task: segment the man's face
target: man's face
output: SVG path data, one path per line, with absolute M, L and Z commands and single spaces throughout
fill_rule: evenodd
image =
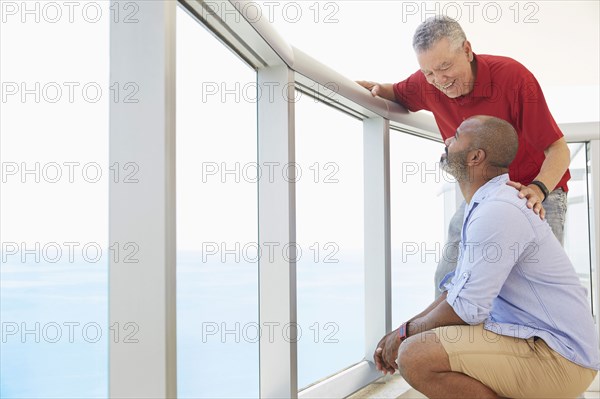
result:
M 417 57 L 420 67 L 428 82 L 441 91 L 450 98 L 455 98 L 467 94 L 473 90 L 474 82 L 474 76 L 470 60 L 471 62 L 473 56 L 469 42 L 467 40 L 459 50 L 451 46 L 450 42 L 446 37 L 437 42 L 428 50 L 423 52 L 417 53 Z
M 472 149 L 470 142 L 468 121 L 462 124 L 457 130 L 454 137 L 447 139 L 445 143 L 446 144 L 445 153 L 441 155 L 440 164 L 442 169 L 446 172 L 455 177 L 459 182 L 467 180 L 469 177 L 469 169 L 467 163 L 467 158 L 468 154 Z

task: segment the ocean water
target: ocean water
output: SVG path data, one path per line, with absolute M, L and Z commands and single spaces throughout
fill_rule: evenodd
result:
M 0 321 L 1 329 L 0 352 L 0 398 L 94 398 L 107 397 L 108 365 L 108 346 L 110 330 L 108 324 L 107 266 L 105 262 L 56 264 L 42 263 L 2 263 L 0 270 Z
M 178 275 L 178 391 L 179 397 L 213 397 L 217 398 L 236 397 L 258 397 L 259 363 L 258 333 L 275 340 L 290 340 L 290 328 L 270 320 L 258 320 L 258 267 L 256 263 L 233 263 L 208 265 L 198 262 L 199 256 L 189 255 L 180 257 Z M 364 290 L 362 286 L 362 262 L 340 260 L 336 263 L 317 263 L 302 259 L 297 263 L 298 352 L 299 386 L 304 387 L 364 359 Z
M 123 326 L 108 326 L 108 279 L 107 262 L 92 264 L 82 262 L 69 264 L 3 263 L 0 270 L 0 304 L 2 331 L 0 346 L 0 398 L 103 398 L 108 396 L 108 345 L 118 327 L 123 335 Z M 178 396 L 184 398 L 238 398 L 259 397 L 259 358 L 258 333 L 267 334 L 274 339 L 289 339 L 289 328 L 258 317 L 258 264 L 249 262 L 208 263 L 202 261 L 200 254 L 179 252 L 178 257 L 177 327 L 178 335 Z M 360 257 L 355 254 L 344 258 L 339 255 L 336 263 L 315 262 L 308 256 L 297 263 L 298 353 L 299 387 L 305 387 L 364 359 L 364 270 Z M 429 286 L 420 290 L 414 281 L 428 281 L 432 275 L 431 265 L 394 265 L 393 298 L 397 316 L 416 313 L 430 292 Z

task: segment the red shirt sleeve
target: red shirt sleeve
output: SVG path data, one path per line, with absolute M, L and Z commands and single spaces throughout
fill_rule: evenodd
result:
M 421 91 L 422 83 L 424 77 L 422 71 L 417 71 L 406 79 L 393 85 L 394 94 L 397 102 L 401 104 L 411 112 L 415 112 L 426 108 L 424 104 Z

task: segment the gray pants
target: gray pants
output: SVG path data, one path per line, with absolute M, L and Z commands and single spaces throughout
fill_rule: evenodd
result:
M 567 206 L 567 193 L 562 190 L 562 188 L 558 188 L 550 193 L 543 204 L 546 213 L 545 217 L 549 224 L 553 232 L 563 246 L 564 228 Z M 457 252 L 461 239 L 461 233 L 464 216 L 465 206 L 464 200 L 450 221 L 448 232 L 448 239 L 445 248 L 449 250 L 443 253 Z M 439 285 L 444 277 L 456 268 L 457 264 L 457 256 L 442 256 L 437 268 L 434 279 L 435 285 L 435 295 L 436 299 L 442 293 L 439 289 Z

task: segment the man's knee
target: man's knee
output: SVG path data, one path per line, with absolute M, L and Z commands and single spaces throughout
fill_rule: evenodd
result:
M 400 374 L 409 382 L 413 381 L 434 372 L 450 371 L 448 357 L 435 332 L 430 331 L 413 336 L 409 338 L 400 345 L 397 362 Z
M 419 361 L 418 356 L 418 342 L 415 344 L 415 337 L 411 337 L 402 343 L 399 349 L 397 362 L 400 374 L 404 379 L 410 382 L 420 371 L 422 371 L 418 365 Z

